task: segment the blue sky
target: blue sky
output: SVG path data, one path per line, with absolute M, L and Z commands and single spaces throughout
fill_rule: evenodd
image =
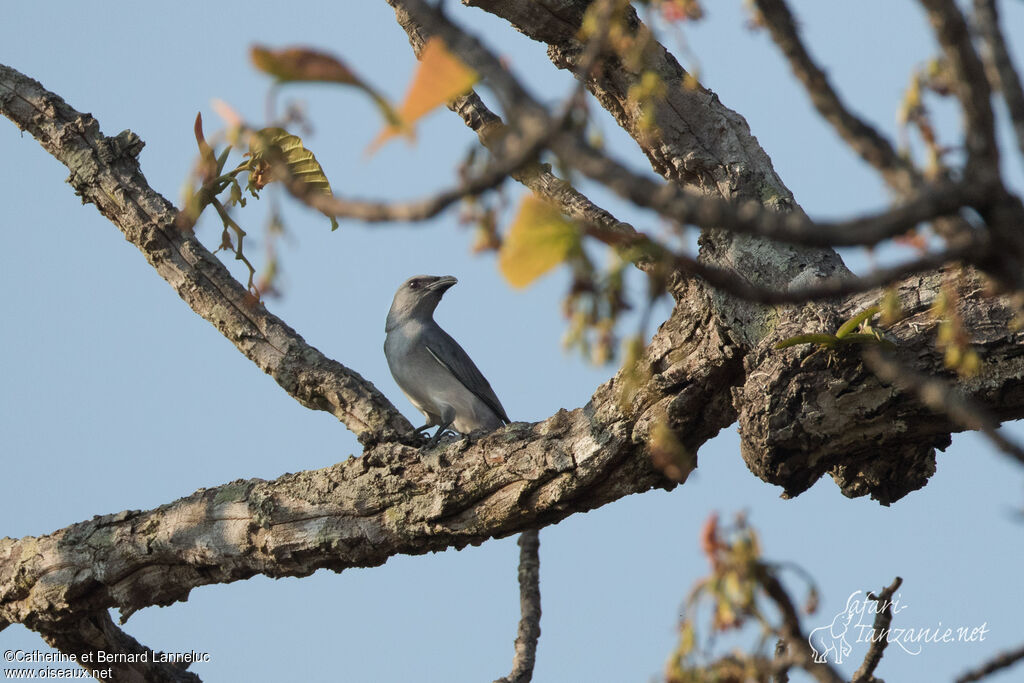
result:
M 185 306 L 118 231 L 63 184 L 67 171 L 11 124 L 0 122 L 0 149 L 8 170 L 0 189 L 5 247 L 0 253 L 0 374 L 0 453 L 3 460 L 0 535 L 44 534 L 96 514 L 155 507 L 209 485 L 327 466 L 360 451 L 354 438 L 331 415 L 302 408 Z M 798 563 L 818 580 L 823 606 L 806 627 L 825 626 L 856 590 L 877 590 L 901 575 L 904 627 L 988 626 L 984 643 L 933 645 L 916 656 L 891 650 L 877 673 L 888 680 L 946 680 L 978 660 L 1019 643 L 1020 505 L 1024 473 L 975 435 L 957 436 L 928 486 L 887 509 L 867 500 L 848 500 L 826 479 L 792 502 L 745 470 L 734 427 L 700 450 L 700 468 L 682 488 L 630 497 L 541 531 L 543 628 L 535 681 L 646 681 L 663 670 L 683 598 L 708 566 L 698 549 L 697 530 L 711 512 L 748 512 L 769 557 Z M 133 615 L 126 630 L 155 650 L 209 652 L 212 662 L 193 667 L 205 680 L 480 681 L 502 676 L 510 665 L 518 608 L 514 538 L 456 552 L 394 558 L 381 568 L 274 581 L 264 578 L 194 590 L 188 602 Z M 1 58 L 98 119 L 106 135 L 129 127 L 147 142 L 140 161 L 150 183 L 176 203 L 195 154 L 192 121 L 201 110 L 209 131 L 217 124 L 210 100 L 221 98 L 254 123 L 262 119 L 268 82 L 248 65 L 249 44 L 308 45 L 335 52 L 393 99 L 400 99 L 415 65 L 405 37 L 385 3 L 338 3 L 314 13 L 283 12 L 279 2 L 153 4 L 9 3 L 0 30 Z M 391 379 L 382 352 L 384 317 L 397 284 L 415 273 L 454 274 L 461 280 L 440 305 L 436 318 L 472 354 L 514 420 L 535 420 L 582 405 L 615 368 L 590 366 L 560 349 L 565 272 L 554 273 L 525 291 L 512 291 L 501 279 L 492 255 L 470 255 L 471 235 L 450 211 L 425 225 L 344 224 L 333 234 L 324 218 L 284 200 L 289 235 L 281 246 L 284 297 L 268 305 L 313 345 L 374 381 L 414 423 L 420 420 Z M 811 217 L 834 217 L 885 205 L 885 187 L 815 115 L 765 34 L 747 31 L 740 1 L 708 3 L 709 19 L 686 31 L 705 84 L 747 119 L 781 176 Z M 415 147 L 394 141 L 368 160 L 362 151 L 381 126 L 369 102 L 349 91 L 314 85 L 282 93 L 304 102 L 316 132 L 306 138 L 338 191 L 350 196 L 415 197 L 455 182 L 455 166 L 476 138 L 455 116 L 441 112 L 423 123 Z M 812 49 L 855 109 L 895 136 L 895 114 L 911 69 L 936 51 L 917 4 L 876 0 L 851 3 L 805 0 L 793 3 Z M 556 101 L 572 82 L 550 66 L 543 49 L 488 15 L 450 3 L 452 16 L 482 34 L 545 101 Z M 647 165 L 633 143 L 605 117 L 602 127 L 612 149 L 639 169 Z M 261 256 L 265 201 L 238 214 L 252 236 L 249 254 Z M 0 649 L 46 649 L 36 634 L 16 625 L 0 633 Z M 592 197 L 635 225 L 653 225 L 650 218 L 595 190 Z M 1024 27 L 1024 6 L 1002 2 L 1007 26 Z M 1021 160 L 1007 154 L 1006 169 L 1017 191 L 1024 189 Z M 937 114 L 952 142 L 956 109 L 938 103 Z M 208 219 L 198 229 L 207 246 L 215 246 L 220 229 Z M 513 204 L 521 189 L 505 186 Z M 1020 63 L 1024 41 L 1012 46 Z

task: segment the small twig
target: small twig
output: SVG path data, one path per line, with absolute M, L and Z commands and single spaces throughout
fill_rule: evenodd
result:
M 863 356 L 865 364 L 882 380 L 895 385 L 902 391 L 915 394 L 921 402 L 936 412 L 944 414 L 963 428 L 982 432 L 995 446 L 1024 465 L 1024 448 L 998 431 L 999 422 L 983 405 L 961 392 L 950 382 L 933 375 L 923 374 L 875 348 L 865 350 Z
M 999 88 L 1006 104 L 1013 126 L 1022 161 L 1024 164 L 1024 87 L 1013 63 L 1006 41 L 999 24 L 999 16 L 995 0 L 974 0 L 974 14 L 978 30 L 984 43 L 988 58 L 999 81 Z
M 873 674 L 881 660 L 888 643 L 887 636 L 892 619 L 892 596 L 902 583 L 902 578 L 897 576 L 892 583 L 881 591 L 877 596 L 871 592 L 867 592 L 867 598 L 881 604 L 882 609 L 876 611 L 876 615 L 873 623 L 871 643 L 862 664 L 855 673 L 850 683 L 879 683 Z M 883 633 L 887 637 L 878 637 Z
M 511 673 L 506 677 L 496 680 L 495 683 L 528 683 L 532 678 L 535 661 L 537 644 L 540 636 L 541 600 L 539 582 L 539 532 L 535 530 L 528 530 L 521 533 L 518 542 L 520 553 L 518 576 L 520 591 L 520 604 L 521 614 L 515 646 L 515 653 Z
M 1001 653 L 992 659 L 975 669 L 970 670 L 962 674 L 956 679 L 956 683 L 968 683 L 980 680 L 996 672 L 1009 667 L 1024 659 L 1024 644 L 1014 649 Z
M 254 281 L 255 269 L 243 252 L 243 241 L 246 233 L 237 222 L 232 219 L 228 211 L 218 199 L 213 198 L 209 201 L 214 207 L 223 223 L 225 231 L 230 228 L 235 232 L 237 243 L 232 250 L 236 260 L 240 261 L 247 267 L 248 271 L 247 289 L 251 293 L 255 293 Z M 228 246 L 223 243 L 222 246 Z

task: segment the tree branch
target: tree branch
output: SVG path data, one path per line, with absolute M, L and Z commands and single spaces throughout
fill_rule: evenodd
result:
M 35 623 L 32 627 L 39 631 L 49 645 L 66 654 L 75 654 L 83 668 L 95 670 L 113 669 L 114 680 L 132 683 L 197 683 L 201 679 L 194 673 L 187 671 L 188 662 L 160 662 L 153 650 L 142 645 L 115 625 L 105 609 L 89 614 L 76 614 L 50 622 L 52 615 L 41 615 L 40 623 Z M 81 662 L 84 655 L 94 656 L 99 651 L 112 655 L 127 655 L 126 659 L 145 659 L 145 661 L 119 661 L 92 665 Z
M 968 262 L 986 252 L 978 244 L 970 243 L 964 246 L 928 254 L 899 265 L 875 270 L 863 276 L 832 277 L 813 281 L 806 285 L 795 285 L 787 289 L 780 290 L 751 283 L 734 271 L 707 265 L 686 255 L 674 255 L 673 264 L 681 271 L 698 276 L 716 289 L 744 300 L 767 305 L 795 304 L 834 299 L 854 294 L 858 294 L 896 283 L 907 277 L 930 271 L 961 260 Z
M 805 345 L 777 351 L 774 342 L 797 334 L 820 331 L 831 333 L 844 321 L 880 302 L 883 292 L 874 290 L 842 300 L 832 316 L 823 313 L 817 322 L 797 316 L 779 319 L 771 337 L 745 356 L 745 383 L 733 393 L 739 413 L 742 455 L 756 476 L 782 487 L 787 498 L 798 495 L 827 473 L 849 497 L 869 495 L 886 505 L 925 485 L 935 470 L 935 449 L 949 446 L 951 433 L 966 427 L 878 379 L 863 363 L 859 348 L 842 349 L 809 357 L 813 347 Z M 1024 410 L 1024 333 L 1012 325 L 1020 310 L 1012 296 L 990 296 L 991 281 L 968 269 L 954 284 L 948 298 L 955 303 L 971 344 L 983 361 L 977 376 L 961 382 L 961 390 L 975 401 L 991 407 L 996 420 L 1016 419 Z M 886 338 L 896 345 L 899 357 L 912 364 L 918 373 L 946 375 L 943 352 L 936 348 L 936 328 L 940 322 L 932 309 L 949 276 L 933 272 L 903 280 L 892 288 L 904 317 L 884 330 Z
M 334 571 L 379 565 L 395 554 L 416 554 L 472 544 L 551 523 L 633 493 L 673 485 L 652 467 L 641 444 L 633 442 L 629 425 L 614 411 L 614 395 L 583 409 L 559 413 L 535 426 L 518 423 L 478 439 L 466 438 L 425 454 L 402 444 L 383 444 L 370 449 L 362 456 L 321 470 L 286 475 L 274 481 L 241 480 L 194 494 L 159 508 L 98 517 L 41 537 L 0 540 L 0 618 L 43 631 L 52 621 L 117 607 L 124 622 L 137 609 L 185 600 L 194 587 L 244 579 L 260 573 L 269 577 L 306 576 L 323 567 Z
M 532 678 L 538 641 L 540 636 L 541 600 L 539 582 L 539 530 L 528 530 L 521 533 L 518 542 L 521 550 L 520 554 L 518 576 L 520 591 L 521 618 L 515 643 L 515 654 L 511 673 L 506 677 L 496 680 L 495 683 L 529 683 Z
M 84 201 L 92 203 L 140 250 L 155 269 L 196 313 L 211 323 L 243 353 L 305 407 L 332 413 L 365 443 L 411 438 L 412 426 L 376 388 L 356 372 L 324 356 L 254 298 L 195 237 L 174 227 L 176 209 L 163 197 L 149 187 L 136 159 L 144 143 L 128 130 L 113 138 L 103 136 L 95 119 L 77 111 L 35 81 L 6 66 L 0 65 L 0 113 L 34 136 L 47 151 L 71 170 L 69 181 Z
M 549 164 L 530 163 L 514 169 L 509 173 L 513 178 L 560 209 L 566 216 L 584 223 L 599 226 L 603 229 L 615 232 L 632 233 L 633 227 L 616 219 L 612 214 L 594 203 L 565 180 L 553 175 Z M 509 128 L 500 117 L 489 109 L 474 91 L 470 92 L 448 104 L 449 108 L 460 116 L 468 127 L 476 132 L 481 143 L 495 155 L 500 155 L 504 141 L 509 137 Z M 419 57 L 427 38 L 422 29 L 410 16 L 402 5 L 394 4 L 397 21 L 407 33 L 412 50 Z

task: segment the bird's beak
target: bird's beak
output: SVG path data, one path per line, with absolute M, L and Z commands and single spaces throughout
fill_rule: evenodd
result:
M 437 278 L 434 282 L 429 285 L 430 291 L 437 291 L 442 293 L 458 282 L 456 278 L 452 276 L 442 276 Z

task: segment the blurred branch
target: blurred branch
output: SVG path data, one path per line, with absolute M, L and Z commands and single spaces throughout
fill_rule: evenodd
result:
M 915 169 L 899 156 L 889 141 L 871 125 L 850 111 L 830 84 L 824 71 L 816 64 L 801 40 L 794 18 L 785 0 L 754 0 L 756 5 L 773 39 L 788 60 L 794 73 L 804 86 L 819 114 L 832 125 L 845 142 L 864 160 L 878 170 L 889 184 L 902 194 L 907 194 L 921 183 L 921 178 Z
M 920 0 L 928 15 L 937 39 L 955 75 L 954 90 L 960 102 L 965 118 L 964 127 L 968 157 L 964 177 L 972 182 L 985 183 L 992 182 L 999 178 L 999 152 L 996 142 L 994 117 L 991 105 L 991 90 L 983 64 L 972 43 L 966 20 L 954 0 Z
M 1004 435 L 999 430 L 999 421 L 981 404 L 960 392 L 951 382 L 936 376 L 923 374 L 898 361 L 892 356 L 875 349 L 866 349 L 863 356 L 865 364 L 882 380 L 896 386 L 902 391 L 916 395 L 919 400 L 935 412 L 942 413 L 966 429 L 980 431 L 1000 450 L 1024 465 L 1024 448 Z
M 999 87 L 1009 112 L 1022 162 L 1024 164 L 1024 88 L 1014 65 L 1004 36 L 1001 30 L 996 0 L 974 0 L 975 22 L 983 42 L 992 70 L 998 78 Z
M 532 678 L 538 641 L 540 636 L 541 600 L 539 581 L 539 531 L 534 529 L 522 532 L 518 540 L 520 551 L 518 578 L 520 589 L 520 604 L 521 614 L 515 646 L 515 653 L 511 673 L 506 677 L 496 680 L 495 683 L 529 683 Z
M 439 192 L 423 200 L 408 202 L 363 202 L 343 199 L 333 195 L 325 196 L 291 175 L 287 166 L 280 169 L 287 173 L 286 184 L 290 192 L 296 197 L 327 215 L 352 218 L 373 222 L 392 221 L 417 221 L 433 217 L 456 201 L 496 187 L 510 175 L 527 176 L 522 172 L 528 165 L 536 170 L 538 154 L 544 149 L 551 138 L 562 133 L 574 111 L 580 104 L 584 89 L 581 83 L 567 95 L 556 113 L 552 116 L 538 103 L 530 102 L 535 111 L 533 116 L 517 118 L 514 126 L 503 126 L 500 136 L 490 135 L 487 146 L 491 153 L 491 162 L 479 175 L 456 188 Z M 592 68 L 603 47 L 609 26 L 608 22 L 613 4 L 610 0 L 603 0 L 597 17 L 599 34 L 588 45 L 582 60 L 588 69 Z M 510 91 L 526 93 L 510 74 L 506 73 Z M 410 29 L 410 38 L 414 43 L 414 50 L 419 58 L 423 45 L 422 39 L 417 46 L 414 38 L 418 33 Z M 578 204 L 580 197 L 574 197 L 574 204 Z M 404 9 L 397 5 L 399 13 L 404 13 Z M 464 97 L 459 100 L 464 103 L 468 98 Z M 405 24 L 412 24 L 407 17 Z
M 718 228 L 741 234 L 754 235 L 776 241 L 807 246 L 872 246 L 913 229 L 923 222 L 954 213 L 968 206 L 987 206 L 992 196 L 987 190 L 967 183 L 925 185 L 899 205 L 891 209 L 845 221 L 816 223 L 801 212 L 781 212 L 772 210 L 755 201 L 735 202 L 689 194 L 671 185 L 660 184 L 627 168 L 620 163 L 594 150 L 578 139 L 567 134 L 553 139 L 554 149 L 570 164 L 591 179 L 603 184 L 620 196 L 642 207 L 656 211 L 665 218 L 684 224 L 693 224 L 705 228 Z
M 821 683 L 845 683 L 843 678 L 828 662 L 815 662 L 815 653 L 802 629 L 798 613 L 788 593 L 777 578 L 772 573 L 762 570 L 761 575 L 756 578 L 779 610 L 783 620 L 778 634 L 785 640 L 792 663 L 802 668 Z
M 632 226 L 621 222 L 608 211 L 597 205 L 579 191 L 569 182 L 556 176 L 551 170 L 550 165 L 535 162 L 526 164 L 511 171 L 510 175 L 540 197 L 544 198 L 559 208 L 566 216 L 584 223 L 598 225 L 607 231 L 632 232 Z M 503 142 L 509 136 L 509 128 L 499 116 L 489 109 L 473 90 L 449 104 L 449 108 L 460 116 L 468 127 L 476 132 L 482 144 L 496 156 L 501 154 Z M 401 4 L 393 3 L 398 23 L 406 32 L 415 55 L 419 56 L 425 44 L 426 35 Z
M 969 683 L 980 680 L 992 674 L 1007 668 L 1019 662 L 1024 659 L 1024 645 L 1019 647 L 1002 653 L 975 669 L 970 670 L 962 674 L 956 679 L 956 683 Z
M 713 287 L 745 300 L 768 305 L 792 304 L 830 299 L 863 292 L 897 282 L 905 277 L 929 271 L 961 260 L 970 261 L 981 252 L 980 243 L 971 242 L 965 245 L 925 255 L 900 265 L 878 269 L 864 276 L 833 277 L 819 280 L 807 285 L 796 286 L 786 290 L 782 290 L 756 285 L 745 279 L 735 271 L 708 265 L 687 255 L 675 254 L 672 261 L 680 270 L 700 277 Z
M 883 589 L 877 596 L 869 591 L 866 598 L 880 604 L 881 609 L 875 609 L 876 613 L 872 628 L 873 636 L 870 640 L 870 645 L 863 662 L 851 679 L 851 683 L 885 683 L 874 678 L 874 672 L 881 660 L 888 643 L 889 628 L 892 620 L 892 597 L 902 583 L 902 578 L 897 576 L 891 584 Z M 885 633 L 885 637 L 878 636 Z

